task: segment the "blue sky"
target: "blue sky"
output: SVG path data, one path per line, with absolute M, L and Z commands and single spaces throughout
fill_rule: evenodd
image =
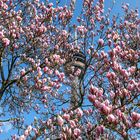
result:
M 121 5 L 123 3 L 129 3 L 131 8 L 138 8 L 140 12 L 140 0 L 116 0 L 112 13 L 113 14 L 121 13 L 120 14 L 121 16 L 122 12 Z M 2 134 L 0 134 L 0 140 L 7 140 L 8 138 L 11 139 L 10 137 L 11 133 L 14 133 L 13 129 L 12 131 L 12 126 L 8 123 L 7 122 L 5 127 L 3 127 L 4 131 L 4 133 Z M 81 6 L 82 4 L 82 0 L 77 0 L 76 5 L 76 7 L 74 19 L 73 21 L 76 21 L 76 19 L 75 19 L 78 14 L 80 11 Z M 107 9 L 112 5 L 112 1 L 114 0 L 105 0 L 105 11 L 107 11 Z M 26 115 L 26 119 L 27 117 L 31 122 L 34 116 L 34 113 L 32 112 L 30 116 Z M 69 0 L 61 0 L 62 4 L 61 2 L 62 5 L 66 4 Z M 49 1 L 54 3 L 57 1 L 53 0 L 51 0 Z M 0 113 L 2 112 L 2 108 L 0 106 Z M 2 119 L 4 118 L 0 118 L 0 120 Z

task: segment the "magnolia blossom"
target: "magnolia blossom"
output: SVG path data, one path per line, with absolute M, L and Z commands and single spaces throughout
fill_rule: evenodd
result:
M 122 118 L 122 114 L 121 110 L 117 109 L 116 112 L 115 112 L 117 116 L 121 119 Z
M 66 140 L 67 139 L 67 135 L 64 133 L 60 133 L 60 135 L 58 136 L 62 137 L 60 138 Z
M 3 31 L 0 31 L 0 38 L 1 40 L 4 36 Z
M 133 67 L 128 68 L 128 71 L 132 74 L 136 71 L 136 67 L 135 66 L 131 66 Z
M 61 59 L 60 56 L 61 55 L 54 54 L 52 57 L 54 61 L 54 62 L 59 63 L 60 59 Z
M 48 67 L 46 67 L 48 66 L 44 67 L 44 72 L 46 73 L 48 71 Z
M 108 40 L 108 45 L 111 46 L 112 42 L 111 40 Z
M 97 91 L 98 93 L 98 88 L 92 85 L 90 87 L 90 93 L 95 94 Z
M 94 102 L 95 107 L 100 108 L 101 108 L 101 102 L 100 101 L 96 99 Z
M 89 101 L 93 103 L 94 103 L 95 99 L 96 101 L 96 96 L 91 94 L 89 94 L 88 97 Z
M 30 124 L 27 128 L 27 129 L 30 133 L 32 129 L 32 126 Z
M 106 75 L 106 77 L 110 80 L 115 79 L 116 78 L 116 74 L 113 72 L 108 72 Z
M 19 140 L 26 140 L 26 136 L 22 135 L 19 137 Z
M 98 41 L 98 43 L 100 46 L 104 46 L 104 40 L 100 38 Z
M 22 69 L 20 72 L 21 76 L 25 75 L 25 69 Z
M 6 47 L 10 44 L 10 40 L 7 38 L 3 38 L 2 41 L 5 47 Z
M 115 116 L 113 114 L 109 114 L 111 115 L 108 115 L 108 121 L 112 123 L 114 123 L 116 120 Z
M 79 108 L 74 111 L 76 112 L 78 117 L 82 117 L 83 115 L 83 111 Z
M 139 128 L 140 128 L 140 123 L 136 123 L 135 126 Z
M 81 131 L 81 130 L 77 128 L 75 128 L 74 131 L 74 135 L 78 137 L 79 135 L 80 137 Z
M 49 126 L 52 124 L 52 119 L 48 119 L 46 123 L 48 127 Z
M 70 115 L 65 113 L 63 116 L 63 118 L 67 121 L 69 121 L 70 117 Z
M 28 134 L 30 134 L 28 130 L 25 130 L 24 134 L 26 137 L 30 135 Z
M 132 114 L 132 120 L 135 121 L 136 121 L 140 120 L 140 114 L 135 112 L 132 112 L 131 116 Z
M 131 91 L 134 90 L 135 86 L 134 83 L 129 83 L 127 87 L 127 89 Z
M 74 120 L 70 120 L 69 122 L 71 127 L 72 128 L 76 127 L 76 124 Z
M 102 125 L 96 127 L 96 132 L 98 136 L 101 134 L 103 134 L 105 127 Z
M 111 113 L 111 108 L 106 105 L 103 103 L 101 103 L 101 109 L 100 107 L 101 112 L 107 115 L 107 114 Z
M 77 26 L 77 29 L 79 33 L 83 34 L 87 32 L 87 29 L 83 26 Z
M 62 127 L 62 126 L 64 123 L 64 122 L 63 118 L 59 115 L 58 114 L 57 120 L 59 125 Z
M 67 126 L 63 127 L 63 130 L 67 133 L 68 133 L 69 136 L 73 135 L 72 134 L 72 129 L 70 128 L 66 125 Z

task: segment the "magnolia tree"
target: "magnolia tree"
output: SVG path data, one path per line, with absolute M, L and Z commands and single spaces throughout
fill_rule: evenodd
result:
M 17 130 L 17 135 L 12 136 L 12 140 L 39 139 L 47 139 L 80 140 L 92 140 L 103 139 L 114 140 L 119 139 L 123 140 L 136 139 L 140 139 L 140 33 L 139 26 L 140 22 L 138 10 L 131 10 L 128 4 L 122 5 L 124 12 L 123 17 L 115 16 L 110 16 L 112 7 L 104 12 L 104 0 L 99 0 L 94 2 L 94 0 L 83 0 L 81 10 L 75 19 L 73 19 L 75 8 L 75 0 L 71 0 L 68 4 L 61 7 L 58 0 L 54 4 L 47 1 L 31 0 L 1 0 L 0 3 L 0 105 L 1 109 L 0 114 L 1 118 L 7 118 L 0 120 L 1 128 L 7 122 L 11 123 L 13 129 Z M 75 53 L 81 53 L 85 56 L 84 68 L 68 65 Z M 34 112 L 34 118 L 29 117 Z M 30 120 L 30 124 L 25 120 Z

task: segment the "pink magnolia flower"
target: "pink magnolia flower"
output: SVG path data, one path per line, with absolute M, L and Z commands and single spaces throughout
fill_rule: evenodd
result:
M 70 136 L 72 135 L 72 129 L 70 128 L 69 127 L 68 131 L 67 131 Z
M 83 140 L 81 136 L 80 136 L 75 140 Z
M 100 108 L 101 106 L 101 102 L 100 101 L 96 99 L 94 102 L 95 107 Z
M 68 34 L 66 30 L 62 30 L 62 35 L 63 37 L 67 37 Z
M 55 45 L 54 49 L 55 48 L 57 51 L 59 49 L 59 45 Z
M 8 5 L 5 3 L 4 2 L 3 7 L 5 10 L 8 8 Z
M 38 28 L 38 33 L 40 33 L 40 34 L 45 32 L 46 31 L 46 27 L 42 25 L 42 26 Z
M 37 70 L 38 72 L 42 70 L 41 69 L 40 67 L 37 67 Z
M 88 122 L 87 124 L 87 128 L 88 130 L 92 129 L 93 126 L 92 123 Z
M 123 91 L 122 91 L 125 97 L 126 96 L 130 96 L 130 94 L 128 90 L 127 89 L 123 89 Z
M 112 91 L 110 91 L 110 95 L 112 99 L 115 97 L 115 93 Z
M 96 132 L 98 136 L 101 134 L 103 134 L 105 127 L 102 125 L 96 127 Z
M 98 88 L 92 85 L 90 87 L 90 92 L 91 94 L 95 94 L 98 90 Z
M 109 39 L 111 39 L 112 35 L 110 34 L 108 34 L 107 37 L 109 40 L 107 40 L 113 42 Z
M 19 138 L 19 140 L 26 140 L 26 136 L 25 135 L 21 135 Z
M 76 127 L 75 121 L 74 120 L 70 120 L 69 122 L 71 127 L 72 128 Z
M 91 53 L 91 49 L 88 49 L 87 52 L 90 56 Z
M 5 47 L 6 47 L 10 44 L 10 40 L 7 38 L 3 38 L 2 41 Z
M 92 108 L 89 108 L 88 111 L 90 114 L 93 112 Z
M 107 53 L 106 53 L 103 51 L 102 50 L 100 54 L 102 58 L 103 58 L 107 57 Z
M 48 67 L 44 67 L 44 72 L 46 73 L 48 71 Z
M 57 120 L 59 125 L 62 127 L 62 126 L 64 123 L 64 122 L 63 118 L 59 115 L 58 114 Z
M 51 7 L 53 6 L 53 3 L 49 3 L 48 6 Z
M 42 81 L 43 84 L 47 82 L 47 79 L 45 78 L 43 78 Z
M 100 97 L 102 96 L 104 91 L 102 90 L 104 89 L 99 89 L 97 93 L 97 96 Z
M 83 115 L 83 111 L 79 108 L 74 111 L 76 112 L 78 117 L 82 117 Z
M 44 87 L 43 85 L 41 89 L 44 91 L 45 91 L 49 92 L 51 89 L 52 88 L 46 85 Z
M 23 76 L 25 73 L 25 69 L 23 69 L 20 71 L 20 75 Z
M 131 116 L 133 121 L 136 121 L 140 120 L 140 114 L 135 112 L 132 112 Z
M 48 119 L 46 123 L 48 127 L 49 126 L 52 124 L 52 119 Z
M 100 46 L 104 46 L 104 40 L 103 39 L 100 39 L 99 38 L 98 43 Z
M 30 134 L 28 130 L 25 130 L 24 134 L 26 137 L 30 135 L 28 134 Z
M 74 134 L 76 137 L 80 136 L 81 132 L 81 130 L 77 128 L 74 129 Z
M 90 21 L 91 24 L 94 24 L 94 18 L 91 18 Z
M 133 83 L 129 83 L 127 87 L 127 89 L 131 91 L 134 90 L 135 86 Z
M 106 105 L 103 103 L 101 105 L 101 109 L 100 109 L 102 113 L 106 114 L 106 115 L 110 113 L 111 112 L 111 108 Z
M 124 35 L 127 40 L 131 37 L 127 34 Z
M 70 117 L 70 115 L 65 113 L 63 116 L 63 118 L 67 121 L 69 121 Z
M 99 0 L 99 1 L 101 4 L 104 3 L 105 0 Z
M 59 63 L 60 59 L 60 55 L 54 54 L 52 57 L 54 61 L 54 62 Z
M 15 44 L 12 46 L 16 49 L 18 49 L 20 47 L 16 44 Z
M 60 75 L 58 74 L 60 74 L 58 70 L 55 70 L 55 75 L 58 76 Z
M 111 115 L 108 115 L 108 120 L 110 123 L 114 123 L 116 120 L 115 116 L 113 114 L 109 114 Z
M 120 71 L 123 76 L 127 78 L 128 78 L 129 74 L 125 69 L 121 69 L 121 71 Z
M 65 77 L 65 75 L 62 71 L 60 74 L 59 72 L 58 78 L 61 80 L 59 81 L 63 81 Z
M 63 131 L 67 131 L 68 130 L 68 126 L 67 125 L 64 127 L 62 127 Z
M 135 126 L 139 128 L 140 128 L 140 123 L 136 123 Z
M 66 125 L 66 127 L 63 127 L 63 130 L 69 134 L 67 135 L 70 135 L 71 137 L 72 133 L 72 129 L 70 128 Z
M 46 65 L 47 64 L 49 64 L 49 61 L 47 57 L 45 60 Z
M 128 68 L 128 71 L 132 74 L 136 71 L 136 67 L 135 66 L 131 66 L 133 67 Z
M 93 103 L 94 103 L 95 99 L 96 101 L 96 96 L 91 94 L 89 94 L 88 97 L 89 101 Z
M 110 102 L 109 101 L 107 98 L 104 102 L 105 105 L 108 106 Z
M 0 1 L 0 7 L 3 7 L 3 1 Z
M 108 43 L 108 45 L 111 46 L 112 42 L 109 38 Z
M 67 139 L 67 135 L 64 133 L 62 133 L 59 135 L 62 140 L 66 140 Z
M 22 19 L 20 16 L 18 16 L 16 17 L 19 22 L 23 20 Z
M 106 77 L 110 80 L 115 78 L 116 76 L 117 75 L 113 72 L 108 72 L 106 75 Z
M 1 40 L 4 36 L 3 31 L 0 31 L 0 38 Z
M 122 114 L 121 110 L 117 109 L 115 113 L 119 118 L 122 118 Z
M 37 135 L 38 135 L 39 131 L 37 130 L 39 129 L 33 128 L 34 133 Z
M 77 26 L 77 29 L 80 34 L 83 34 L 87 32 L 87 29 L 83 26 Z
M 41 72 L 43 71 L 39 71 L 38 74 L 39 77 L 41 77 L 43 73 Z
M 32 129 L 32 126 L 30 124 L 27 128 L 27 129 L 30 133 Z
M 48 72 L 49 75 L 52 75 L 53 71 L 49 69 Z

